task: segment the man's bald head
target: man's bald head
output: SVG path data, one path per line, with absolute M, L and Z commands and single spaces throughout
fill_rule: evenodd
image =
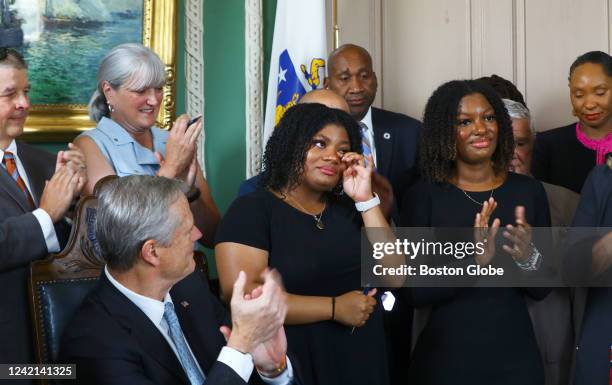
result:
M 344 98 L 348 104 L 350 109 L 350 113 L 356 120 L 360 120 L 364 118 L 375 98 L 377 89 L 377 79 L 373 69 L 371 56 L 364 48 L 353 44 L 345 44 L 335 50 L 329 55 L 328 62 L 328 76 L 325 80 L 325 87 L 336 92 Z
M 308 103 L 317 103 L 322 104 L 328 107 L 342 110 L 350 114 L 349 106 L 344 98 L 333 91 L 326 89 L 317 89 L 307 93 L 300 99 L 299 104 Z
M 353 44 L 344 44 L 334 50 L 329 54 L 327 66 L 328 66 L 328 73 L 335 69 L 335 66 L 338 65 L 338 60 L 343 58 L 347 55 L 356 55 L 360 56 L 367 65 L 372 69 L 373 67 L 373 62 L 371 56 L 368 51 L 364 48 L 360 46 Z

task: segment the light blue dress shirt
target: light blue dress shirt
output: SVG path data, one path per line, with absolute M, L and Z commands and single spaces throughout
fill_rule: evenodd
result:
M 165 158 L 166 150 L 166 145 L 168 138 L 169 132 L 154 126 L 151 129 L 153 140 L 153 151 L 141 145 L 121 126 L 109 118 L 103 117 L 98 123 L 96 128 L 85 132 L 81 134 L 92 139 L 109 162 L 118 176 L 122 177 L 130 175 L 155 175 L 160 167 L 158 162 L 155 157 L 154 152 L 159 151 Z

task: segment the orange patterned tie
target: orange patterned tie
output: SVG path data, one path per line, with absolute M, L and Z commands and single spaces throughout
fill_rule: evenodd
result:
M 4 153 L 3 162 L 9 175 L 13 178 L 17 186 L 22 192 L 26 198 L 32 209 L 36 207 L 35 206 L 33 199 L 26 186 L 23 180 L 20 176 L 17 169 L 14 155 L 10 152 L 6 151 Z

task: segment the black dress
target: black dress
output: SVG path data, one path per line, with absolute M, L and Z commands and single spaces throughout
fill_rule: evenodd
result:
M 337 296 L 353 290 L 360 290 L 360 231 L 363 224 L 360 216 L 351 200 L 345 197 L 329 202 L 321 218 L 326 228 L 320 231 L 316 226 L 313 217 L 294 208 L 264 189 L 246 195 L 235 200 L 225 215 L 218 230 L 216 243 L 234 242 L 269 251 L 268 265 L 281 273 L 287 292 L 298 295 L 315 296 Z M 301 377 L 307 385 L 337 385 L 342 384 L 367 385 L 388 384 L 388 374 L 382 308 L 378 297 L 376 307 L 366 324 L 351 334 L 351 328 L 332 321 L 326 321 L 300 325 L 285 325 L 288 342 L 288 348 L 298 360 Z
M 565 187 L 580 194 L 583 185 L 589 173 L 596 164 L 596 151 L 587 148 L 576 138 L 576 122 L 570 125 L 538 133 L 536 137 L 531 171 L 534 177 L 540 181 Z
M 433 384 L 446 384 L 529 385 L 544 384 L 544 371 L 526 305 L 523 297 L 525 293 L 539 300 L 547 295 L 547 289 L 484 288 L 413 288 L 406 291 L 415 307 L 430 307 L 429 318 L 417 341 L 410 366 L 410 385 Z M 425 227 L 472 227 L 476 213 L 483 207 L 473 202 L 458 188 L 448 183 L 441 184 L 421 183 L 410 190 L 406 198 L 402 215 L 402 226 Z M 500 218 L 502 226 L 515 223 L 515 206 L 524 205 L 526 210 L 526 219 L 531 226 L 551 226 L 545 191 L 539 182 L 526 176 L 510 173 L 507 179 L 492 195 L 499 205 L 493 214 L 493 218 Z M 491 191 L 483 192 L 467 192 L 475 201 L 482 202 L 489 198 Z

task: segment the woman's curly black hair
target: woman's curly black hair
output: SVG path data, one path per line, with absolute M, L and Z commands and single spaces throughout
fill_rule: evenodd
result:
M 300 184 L 304 169 L 306 154 L 311 147 L 313 136 L 327 125 L 332 124 L 344 127 L 348 134 L 351 151 L 361 153 L 361 139 L 359 125 L 349 114 L 341 110 L 329 108 L 321 104 L 315 103 L 306 103 L 296 105 L 287 110 L 275 128 L 267 143 L 263 160 L 263 166 L 264 170 L 261 185 L 273 190 L 280 191 L 286 189 L 290 190 Z
M 421 156 L 420 160 L 423 173 L 428 180 L 434 182 L 448 182 L 454 174 L 457 150 L 456 149 L 456 134 L 457 116 L 461 99 L 465 96 L 476 93 L 482 94 L 488 101 L 494 110 L 498 128 L 498 136 L 496 149 L 492 156 L 493 167 L 496 174 L 507 170 L 514 151 L 514 143 L 510 118 L 502 101 L 493 88 L 486 83 L 476 80 L 454 80 L 441 85 L 430 97 L 425 108 L 420 148 Z
M 520 103 L 527 107 L 526 103 L 522 94 L 514 84 L 510 81 L 506 79 L 495 74 L 488 77 L 482 77 L 476 80 L 485 82 L 493 88 L 501 98 L 509 99 Z

